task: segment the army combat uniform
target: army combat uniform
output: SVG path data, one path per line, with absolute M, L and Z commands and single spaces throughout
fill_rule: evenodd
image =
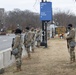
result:
M 24 45 L 28 54 L 28 58 L 30 58 L 30 48 L 32 41 L 32 35 L 30 31 L 28 30 L 27 30 L 24 37 Z
M 67 48 L 69 49 L 70 57 L 70 61 L 73 62 L 75 61 L 75 51 L 74 53 L 75 47 L 71 47 L 70 44 L 71 42 L 75 42 L 75 33 L 74 29 L 73 29 L 69 31 L 69 35 L 68 33 L 66 40 L 67 38 Z
M 40 47 L 41 39 L 41 31 L 39 29 L 37 32 L 36 39 L 37 43 L 37 47 Z
M 31 37 L 32 41 L 31 45 L 32 49 L 32 52 L 34 52 L 35 44 L 35 39 L 36 39 L 35 35 L 35 31 L 33 29 L 31 32 Z
M 19 51 L 17 55 L 15 55 L 16 64 L 17 70 L 21 70 L 21 66 L 22 62 L 21 60 L 22 52 L 22 45 L 21 34 L 17 34 L 15 38 L 14 39 L 14 44 L 12 48 L 13 49 L 18 48 Z

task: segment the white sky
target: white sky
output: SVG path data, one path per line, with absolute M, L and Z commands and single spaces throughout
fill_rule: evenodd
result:
M 14 8 L 18 8 L 22 10 L 26 10 L 26 9 L 31 11 L 40 13 L 40 4 L 41 0 L 0 0 L 0 8 L 5 8 L 6 11 L 13 10 Z M 76 13 L 76 4 L 75 0 L 48 0 L 46 1 L 51 1 L 52 2 L 53 12 L 56 12 L 60 10 L 64 11 L 69 10 L 72 12 Z

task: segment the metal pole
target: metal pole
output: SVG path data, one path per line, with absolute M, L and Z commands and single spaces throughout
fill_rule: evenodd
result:
M 45 48 L 47 48 L 47 21 L 45 21 Z
M 52 29 L 52 38 L 54 38 L 54 36 L 53 33 L 54 35 L 53 31 L 53 27 Z
M 45 21 L 45 48 L 47 48 L 47 21 Z M 47 0 L 44 1 L 47 2 Z
M 44 21 L 42 21 L 42 42 L 44 42 Z
M 40 45 L 43 46 L 45 46 L 44 39 L 45 41 L 44 36 L 45 38 L 44 29 L 44 21 L 42 21 L 42 41 Z M 44 0 L 41 1 L 44 2 Z

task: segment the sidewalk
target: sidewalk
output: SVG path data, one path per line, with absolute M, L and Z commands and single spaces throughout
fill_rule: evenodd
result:
M 22 65 L 22 71 L 17 73 L 13 73 L 15 66 L 14 64 L 13 66 L 6 69 L 4 74 L 1 75 L 76 75 L 76 63 L 70 64 L 69 61 L 69 55 L 66 45 L 66 40 L 60 39 L 50 39 L 48 42 L 48 48 L 42 48 L 44 47 L 37 48 L 35 49 L 35 53 L 31 53 L 31 58 L 32 59 L 28 60 L 24 58 L 22 62 L 23 62 Z

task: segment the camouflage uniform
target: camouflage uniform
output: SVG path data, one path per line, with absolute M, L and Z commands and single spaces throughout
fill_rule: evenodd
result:
M 75 33 L 74 29 L 72 29 L 69 31 L 69 35 L 68 33 L 66 40 L 67 38 L 67 48 L 69 49 L 70 57 L 70 61 L 74 62 L 75 60 L 75 51 L 74 53 L 75 47 L 70 47 L 70 42 L 73 41 L 75 42 Z
M 32 35 L 30 31 L 28 30 L 27 30 L 24 37 L 24 45 L 28 54 L 28 58 L 30 58 L 30 48 L 32 41 Z
M 22 63 L 21 59 L 22 53 L 22 45 L 21 34 L 17 34 L 15 38 L 14 37 L 14 42 L 13 49 L 18 48 L 19 52 L 16 56 L 15 54 L 16 65 L 17 69 L 21 69 L 21 65 Z
M 35 44 L 35 33 L 33 29 L 31 32 L 32 37 L 31 35 L 32 42 L 31 44 L 32 50 L 32 52 L 34 52 Z
M 37 47 L 41 46 L 40 45 L 41 39 L 41 33 L 39 29 L 37 32 L 36 39 L 37 43 Z

